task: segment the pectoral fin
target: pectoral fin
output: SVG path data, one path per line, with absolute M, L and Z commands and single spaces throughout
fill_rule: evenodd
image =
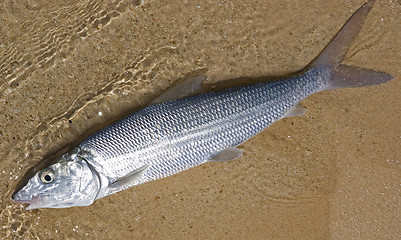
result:
M 216 155 L 211 159 L 207 161 L 215 162 L 213 161 L 227 161 L 234 160 L 242 156 L 243 152 L 243 150 L 235 147 L 230 147 L 223 150 Z
M 133 172 L 121 178 L 119 178 L 117 179 L 108 186 L 110 188 L 118 188 L 122 187 L 126 185 L 130 185 L 134 182 L 140 179 L 146 170 L 148 169 L 149 165 L 145 165 L 137 169 Z

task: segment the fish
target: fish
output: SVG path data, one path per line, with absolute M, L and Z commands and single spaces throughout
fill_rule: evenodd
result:
M 135 186 L 172 175 L 208 162 L 228 161 L 240 158 L 244 151 L 237 147 L 278 120 L 303 114 L 306 110 L 297 103 L 315 93 L 332 89 L 367 86 L 384 83 L 394 78 L 389 74 L 363 68 L 341 64 L 351 44 L 358 34 L 370 10 L 374 4 L 374 0 L 369 0 L 355 12 L 317 57 L 296 75 L 275 81 L 261 82 L 206 92 L 201 87 L 206 76 L 198 76 L 187 80 L 168 90 L 149 105 L 83 140 L 69 151 L 59 156 L 50 164 L 34 172 L 17 187 L 11 197 L 14 202 L 28 204 L 27 210 L 42 208 L 64 208 L 90 205 L 96 200 Z

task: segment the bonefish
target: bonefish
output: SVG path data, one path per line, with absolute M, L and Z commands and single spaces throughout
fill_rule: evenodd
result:
M 392 79 L 391 75 L 366 69 L 339 64 L 357 35 L 374 2 L 370 0 L 354 13 L 333 39 L 313 61 L 297 76 L 273 82 L 263 82 L 204 93 L 198 93 L 204 77 L 200 76 L 188 80 L 166 92 L 152 104 L 113 124 L 86 139 L 46 167 L 27 177 L 11 196 L 15 202 L 30 204 L 26 209 L 47 208 L 61 208 L 90 205 L 97 199 L 140 184 L 172 175 L 210 161 L 226 161 L 240 158 L 243 151 L 236 147 L 261 132 L 274 122 L 283 118 L 302 114 L 304 110 L 297 105 L 302 99 L 318 92 L 333 89 L 365 86 L 384 83 Z

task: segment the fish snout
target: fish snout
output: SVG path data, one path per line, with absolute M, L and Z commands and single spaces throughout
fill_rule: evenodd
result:
M 26 194 L 25 195 L 23 191 L 17 191 L 13 193 L 11 197 L 12 200 L 17 203 L 28 203 L 32 200 L 32 196 L 30 196 Z

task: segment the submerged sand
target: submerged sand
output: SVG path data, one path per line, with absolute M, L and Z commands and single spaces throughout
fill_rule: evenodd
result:
M 308 112 L 303 116 L 281 120 L 240 147 L 246 151 L 242 158 L 230 162 L 205 164 L 174 176 L 142 185 L 102 199 L 87 207 L 25 211 L 22 205 L 12 203 L 9 197 L 26 170 L 40 162 L 42 157 L 145 105 L 177 81 L 200 74 L 207 75 L 207 84 L 211 84 L 230 78 L 286 75 L 302 68 L 319 53 L 351 15 L 365 1 L 301 1 L 283 0 L 245 1 L 51 1 L 29 0 L 25 1 L 3 1 L 0 6 L 0 237 L 8 239 L 312 239 L 396 239 L 401 237 L 401 104 L 401 5 L 399 1 L 377 1 L 345 60 L 345 63 L 391 73 L 396 79 L 383 85 L 356 89 L 344 89 L 316 94 L 301 102 Z

